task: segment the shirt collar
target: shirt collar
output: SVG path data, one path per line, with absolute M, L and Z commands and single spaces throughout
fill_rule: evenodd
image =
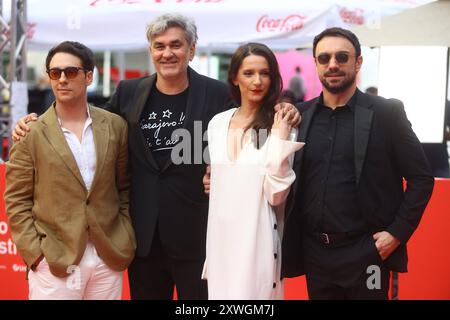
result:
M 88 103 L 86 106 L 88 116 L 85 123 L 85 128 L 91 124 L 92 124 L 92 119 L 90 113 L 90 106 Z M 57 118 L 58 122 L 61 128 L 66 129 L 62 127 L 62 122 L 60 118 L 58 116 Z M 55 105 L 54 106 L 55 108 Z
M 354 94 L 352 96 L 345 106 L 348 106 L 352 112 L 354 112 L 357 100 L 357 96 L 358 90 L 355 90 Z M 323 93 L 322 91 L 319 97 L 318 104 L 321 106 L 326 107 L 323 101 Z

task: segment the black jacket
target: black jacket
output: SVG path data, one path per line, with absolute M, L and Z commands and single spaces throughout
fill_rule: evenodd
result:
M 149 147 L 146 143 L 139 124 L 141 114 L 156 79 L 156 74 L 149 77 L 127 80 L 120 82 L 115 93 L 107 104 L 106 109 L 118 114 L 127 120 L 129 127 L 129 159 L 131 174 L 130 205 L 130 212 L 137 239 L 137 245 L 136 256 L 148 256 L 157 222 L 162 243 L 169 254 L 175 258 L 188 259 L 204 259 L 205 253 L 206 232 L 208 209 L 208 197 L 204 194 L 202 180 L 206 166 L 204 162 L 197 164 L 182 164 L 176 165 L 169 159 L 165 166 L 159 168 Z M 189 68 L 189 90 L 184 127 L 190 131 L 192 146 L 190 158 L 193 162 L 195 147 L 197 152 L 197 160 L 202 159 L 203 151 L 207 144 L 202 138 L 208 123 L 213 116 L 231 106 L 228 87 L 223 83 L 201 75 Z M 197 130 L 194 136 L 194 121 L 202 121 L 201 131 Z M 201 151 L 200 158 L 197 151 Z
M 372 233 L 385 230 L 400 240 L 401 244 L 386 261 L 387 267 L 394 271 L 407 272 L 407 255 L 406 244 L 418 225 L 433 191 L 434 179 L 420 143 L 412 129 L 406 116 L 402 101 L 367 95 L 358 90 L 354 119 L 354 137 L 355 171 L 357 186 L 357 199 L 364 218 Z M 302 228 L 304 221 L 302 214 L 296 205 L 302 178 L 302 164 L 303 148 L 295 155 L 294 166 L 297 179 L 289 196 L 286 214 L 286 223 L 283 241 L 282 272 L 284 276 L 292 277 L 304 274 L 304 267 L 302 259 Z M 296 105 L 302 113 L 302 120 L 297 141 L 305 141 L 319 98 Z M 406 191 L 403 188 L 403 177 L 407 183 Z

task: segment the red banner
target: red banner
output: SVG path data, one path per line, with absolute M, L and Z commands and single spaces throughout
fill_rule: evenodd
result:
M 0 203 L 0 284 L 1 282 L 0 291 L 0 299 L 24 299 L 27 297 L 28 289 L 27 281 L 25 280 L 26 272 L 26 267 L 15 246 L 10 235 L 5 212 L 5 206 L 2 196 Z M 3 196 L 5 181 L 4 176 L 5 166 L 0 164 L 0 191 Z
M 450 217 L 448 213 L 448 199 L 450 199 L 450 179 L 440 179 L 436 181 L 432 198 L 426 210 L 420 225 L 408 244 L 409 260 L 409 273 L 399 275 L 399 299 L 450 299 L 450 242 L 445 237 L 450 234 Z M 25 279 L 25 266 L 11 238 L 5 213 L 3 196 L 0 201 L 0 300 L 9 299 L 27 299 L 28 291 L 28 285 Z M 285 299 L 307 299 L 305 277 L 299 277 L 292 279 L 287 279 L 285 286 Z M 4 193 L 4 165 L 0 165 L 0 193 Z M 124 288 L 123 299 L 129 299 L 127 276 L 124 272 Z

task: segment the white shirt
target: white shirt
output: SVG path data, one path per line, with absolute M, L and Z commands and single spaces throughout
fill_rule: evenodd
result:
M 96 152 L 92 127 L 92 119 L 90 116 L 89 108 L 87 107 L 88 118 L 86 120 L 83 131 L 81 141 L 81 143 L 75 134 L 62 126 L 62 121 L 58 118 L 59 123 L 64 134 L 66 140 L 73 154 L 86 187 L 89 193 L 94 177 L 96 168 Z

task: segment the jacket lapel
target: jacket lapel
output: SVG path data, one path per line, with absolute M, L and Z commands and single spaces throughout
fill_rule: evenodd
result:
M 134 107 L 130 115 L 130 123 L 133 124 L 130 128 L 130 135 L 138 138 L 132 142 L 142 146 L 135 148 L 138 150 L 144 150 L 143 155 L 151 166 L 153 168 L 159 172 L 159 167 L 154 157 L 150 148 L 146 142 L 145 138 L 142 132 L 140 124 L 140 119 L 141 115 L 155 82 L 156 78 L 156 74 L 149 77 L 142 80 L 138 85 L 134 98 Z
M 67 167 L 84 188 L 86 188 L 84 182 L 73 154 L 68 145 L 58 121 L 56 113 L 53 105 L 42 115 L 42 119 L 45 126 L 43 129 L 43 133 L 46 138 L 53 148 L 57 154 L 61 157 L 62 161 Z
M 302 114 L 302 120 L 299 128 L 299 132 L 298 136 L 297 141 L 301 142 L 305 142 L 306 140 L 313 116 L 317 107 L 317 103 L 318 99 L 315 99 L 311 104 Z M 290 198 L 295 199 L 300 179 L 301 174 L 302 161 L 304 149 L 307 145 L 305 147 L 296 152 L 294 159 L 293 169 L 296 175 L 296 178 L 290 193 Z M 293 208 L 294 201 L 289 201 L 287 210 L 286 211 L 286 219 L 290 214 Z
M 187 104 L 186 109 L 186 118 L 182 128 L 192 129 L 193 121 L 196 120 L 202 120 L 203 109 L 206 93 L 206 88 L 205 81 L 199 74 L 189 67 L 188 69 L 189 83 L 189 91 Z
M 109 143 L 109 135 L 108 124 L 106 118 L 98 112 L 94 108 L 90 107 L 90 113 L 92 120 L 92 126 L 94 141 L 96 152 L 96 168 L 94 178 L 89 192 L 90 194 L 97 183 L 101 175 L 108 149 Z
M 355 130 L 354 139 L 354 155 L 355 167 L 356 185 L 358 185 L 360 180 L 362 170 L 366 154 L 371 129 L 373 114 L 373 110 L 371 110 L 372 104 L 363 93 L 358 90 L 358 94 L 356 103 L 355 107 L 354 132 Z
M 302 119 L 299 130 L 298 138 L 297 140 L 301 142 L 305 142 L 307 138 L 307 136 L 311 123 L 314 114 L 317 107 L 317 101 L 313 103 L 312 103 L 308 109 L 304 112 L 302 114 Z M 298 152 L 296 155 L 298 159 L 298 161 L 302 161 L 301 160 L 303 153 L 304 152 Z M 304 149 L 302 147 L 302 149 L 300 151 Z

